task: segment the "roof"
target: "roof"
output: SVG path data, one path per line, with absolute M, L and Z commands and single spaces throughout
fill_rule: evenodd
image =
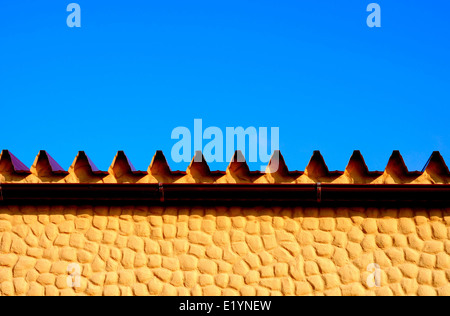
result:
M 369 171 L 360 151 L 355 151 L 344 171 L 330 171 L 327 166 L 323 157 L 319 151 L 315 151 L 305 171 L 289 171 L 282 155 L 279 151 L 275 153 L 268 165 L 265 173 L 250 170 L 241 152 L 237 151 L 226 171 L 211 171 L 205 159 L 200 162 L 194 158 L 186 171 L 171 171 L 163 152 L 157 151 L 147 171 L 137 171 L 133 166 L 123 151 L 119 151 L 115 157 L 111 166 L 108 171 L 100 171 L 84 151 L 80 151 L 68 171 L 64 170 L 46 151 L 40 151 L 30 169 L 26 166 L 8 150 L 3 150 L 0 156 L 0 183 L 119 183 L 123 184 L 128 183 L 140 184 L 149 183 L 168 183 L 191 184 L 196 183 L 237 184 L 309 184 L 313 183 L 352 184 L 450 184 L 450 172 L 443 158 L 439 152 L 433 153 L 422 172 L 409 171 L 399 151 L 394 151 L 384 171 Z M 203 155 L 198 151 L 195 156 Z

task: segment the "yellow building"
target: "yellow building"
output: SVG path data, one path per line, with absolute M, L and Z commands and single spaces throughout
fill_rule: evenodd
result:
M 450 296 L 450 173 L 440 154 L 434 152 L 423 172 L 409 172 L 399 152 L 394 152 L 384 172 L 370 172 L 359 152 L 354 153 L 344 172 L 330 172 L 319 152 L 315 152 L 304 172 L 289 172 L 281 154 L 269 164 L 266 173 L 251 172 L 246 163 L 234 159 L 225 172 L 211 172 L 206 163 L 193 161 L 186 172 L 171 172 L 162 152 L 157 152 L 147 172 L 136 171 L 123 152 L 119 152 L 108 172 L 99 171 L 85 153 L 81 151 L 68 171 L 63 170 L 46 152 L 41 151 L 30 170 L 8 151 L 3 151 L 0 158 L 0 294 L 5 296 L 22 295 L 168 295 L 203 295 L 207 296 L 258 295 L 411 295 Z

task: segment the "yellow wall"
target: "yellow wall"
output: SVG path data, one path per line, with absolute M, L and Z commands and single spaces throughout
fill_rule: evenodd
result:
M 0 207 L 0 294 L 6 295 L 278 295 L 450 295 L 450 209 L 423 210 L 399 209 L 386 210 L 372 209 L 284 209 L 280 208 L 264 209 L 218 208 L 214 209 L 123 207 Z M 81 269 L 81 288 L 68 288 L 68 265 L 78 263 Z M 369 288 L 366 281 L 371 273 L 366 269 L 373 262 L 381 267 L 381 287 Z

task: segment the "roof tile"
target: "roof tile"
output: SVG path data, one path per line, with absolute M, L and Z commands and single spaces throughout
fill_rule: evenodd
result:
M 149 167 L 148 172 L 136 170 L 126 155 L 122 150 L 118 152 L 108 172 L 99 170 L 85 152 L 79 152 L 68 172 L 63 169 L 46 151 L 40 151 L 30 171 L 24 164 L 8 151 L 4 149 L 0 156 L 0 181 L 4 183 L 24 182 L 29 183 L 55 182 L 76 183 L 286 183 L 332 183 L 365 184 L 450 184 L 450 172 L 443 158 L 439 152 L 434 152 L 427 163 L 423 172 L 409 171 L 399 151 L 394 151 L 388 163 L 384 172 L 369 170 L 360 151 L 355 151 L 350 159 L 345 171 L 329 171 L 324 159 L 319 151 L 315 151 L 305 171 L 290 171 L 281 152 L 275 151 L 264 173 L 259 171 L 251 171 L 241 151 L 236 151 L 226 171 L 211 171 L 204 157 L 201 152 L 197 152 L 188 168 L 185 172 L 171 170 L 162 151 L 157 151 Z

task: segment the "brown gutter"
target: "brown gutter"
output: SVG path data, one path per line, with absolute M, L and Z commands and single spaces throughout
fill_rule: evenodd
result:
M 122 203 L 169 204 L 173 203 L 198 204 L 205 203 L 224 204 L 255 203 L 260 204 L 273 203 L 303 203 L 312 204 L 345 203 L 440 203 L 450 206 L 450 185 L 363 185 L 341 184 L 184 184 L 6 184 L 2 183 L 0 187 L 0 204 L 29 203 L 63 203 L 80 204 L 105 202 Z

